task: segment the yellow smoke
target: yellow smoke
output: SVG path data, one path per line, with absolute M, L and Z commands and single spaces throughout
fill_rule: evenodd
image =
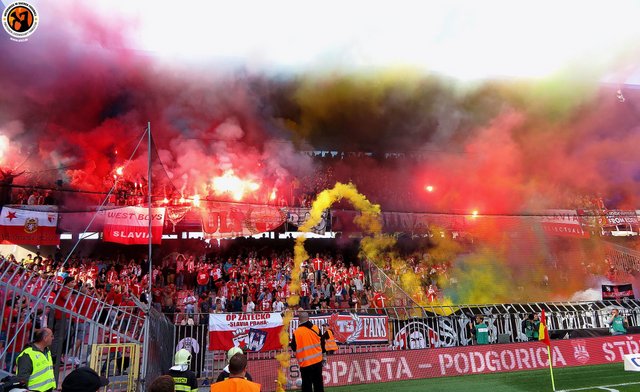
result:
M 370 203 L 365 196 L 359 193 L 353 184 L 336 183 L 334 188 L 322 191 L 312 205 L 309 219 L 299 228 L 299 232 L 308 232 L 321 221 L 323 212 L 336 202 L 346 198 L 362 214 L 355 219 L 356 224 L 362 229 L 363 233 L 370 235 L 380 235 L 382 224 L 380 217 L 380 206 Z M 292 294 L 288 299 L 289 309 L 295 308 L 299 302 L 299 296 L 301 264 L 310 257 L 304 247 L 305 237 L 301 236 L 296 239 L 294 250 L 294 265 L 291 275 L 290 287 Z M 278 371 L 277 391 L 282 392 L 286 383 L 285 369 L 289 366 L 290 358 L 288 349 L 289 343 L 289 326 L 294 314 L 288 309 L 283 320 L 283 327 L 280 337 L 283 351 L 276 356 L 281 366 Z M 377 243 L 373 242 L 368 245 L 368 254 L 377 255 L 381 253 L 374 248 Z M 380 243 L 393 245 L 387 239 Z
M 392 250 L 396 242 L 395 238 L 382 234 L 382 223 L 380 206 L 372 203 L 363 195 L 359 193 L 353 184 L 336 183 L 334 188 L 322 191 L 312 205 L 309 219 L 299 228 L 299 232 L 308 232 L 322 221 L 322 213 L 332 205 L 343 199 L 348 200 L 360 214 L 354 220 L 365 236 L 361 242 L 360 256 L 365 257 L 375 263 L 379 268 L 383 267 L 386 259 L 391 260 L 392 267 L 400 272 L 396 283 L 419 304 L 424 304 L 425 300 L 420 279 L 408 265 L 405 260 Z M 296 239 L 294 250 L 294 265 L 291 275 L 290 287 L 292 294 L 288 300 L 289 307 L 283 320 L 283 327 L 280 337 L 283 351 L 277 355 L 280 366 L 278 373 L 277 392 L 283 391 L 286 384 L 286 376 L 285 371 L 291 362 L 288 348 L 289 342 L 289 326 L 293 316 L 291 309 L 295 309 L 299 302 L 301 264 L 310 257 L 304 247 L 305 237 L 301 236 Z
M 451 299 L 454 303 L 477 304 L 483 304 L 509 302 L 518 290 L 510 270 L 507 266 L 502 255 L 493 248 L 485 247 L 477 252 L 457 261 L 455 266 L 451 269 L 450 274 L 455 279 L 454 283 L 447 281 L 441 281 L 442 286 L 451 293 Z

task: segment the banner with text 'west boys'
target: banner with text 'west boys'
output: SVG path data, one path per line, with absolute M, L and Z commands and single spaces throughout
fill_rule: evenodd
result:
M 104 234 L 104 241 L 126 244 L 147 244 L 149 240 L 149 209 L 145 207 L 125 207 L 109 210 L 105 212 Z M 151 233 L 153 245 L 161 243 L 165 214 L 165 208 L 152 208 L 151 211 L 152 224 Z

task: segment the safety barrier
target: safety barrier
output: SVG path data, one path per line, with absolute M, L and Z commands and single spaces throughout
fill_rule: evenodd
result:
M 343 340 L 338 339 L 339 349 L 336 355 L 362 355 L 396 351 L 472 346 L 473 342 L 470 328 L 476 315 L 483 315 L 489 331 L 489 344 L 506 343 L 525 343 L 530 340 L 523 330 L 523 323 L 531 313 L 539 313 L 544 307 L 552 339 L 592 336 L 603 336 L 609 334 L 607 321 L 613 308 L 619 309 L 622 315 L 628 317 L 631 331 L 640 333 L 640 301 L 629 300 L 618 304 L 606 301 L 473 305 L 447 306 L 433 306 L 422 308 L 391 307 L 383 309 L 337 311 L 329 313 L 309 310 L 311 322 L 317 324 L 329 323 L 336 336 L 340 336 Z M 211 383 L 226 364 L 225 352 L 221 351 L 208 351 L 209 341 L 208 324 L 176 325 L 176 342 L 186 339 L 195 342 L 200 349 L 199 358 L 192 362 L 192 369 L 199 375 L 201 382 Z M 366 338 L 359 340 L 357 334 L 375 324 L 365 320 L 372 317 L 387 319 L 384 327 L 375 322 L 377 337 L 384 336 L 381 342 L 368 343 Z M 270 366 L 278 366 L 273 360 L 277 351 L 248 352 L 249 362 L 263 361 Z M 208 314 L 195 314 L 198 319 L 206 318 Z M 298 325 L 295 318 L 289 330 Z
M 608 242 L 604 252 L 609 260 L 610 265 L 617 273 L 625 275 L 631 274 L 640 271 L 640 252 L 620 245 Z
M 59 384 L 69 372 L 79 366 L 87 364 L 93 344 L 142 344 L 144 338 L 146 317 L 143 304 L 134 299 L 135 306 L 114 306 L 99 300 L 83 289 L 79 291 L 63 287 L 61 283 L 51 279 L 45 279 L 37 273 L 17 264 L 2 259 L 0 263 L 0 310 L 3 316 L 0 325 L 2 345 L 0 352 L 1 375 L 15 372 L 15 359 L 27 343 L 31 342 L 36 329 L 47 327 L 53 331 L 54 338 L 51 350 L 54 361 L 54 373 Z M 140 377 L 134 374 L 136 380 Z

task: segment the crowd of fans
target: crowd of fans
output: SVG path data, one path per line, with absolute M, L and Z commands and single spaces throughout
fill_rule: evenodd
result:
M 287 300 L 293 293 L 290 288 L 293 259 L 290 250 L 263 256 L 253 252 L 244 257 L 211 258 L 177 255 L 165 259 L 163 265 L 155 267 L 153 271 L 154 286 L 152 296 L 154 304 L 171 317 L 175 314 L 177 323 L 207 322 L 205 318 L 195 316 L 204 313 L 272 311 L 283 312 L 287 306 Z M 371 307 L 384 307 L 384 295 L 375 291 L 367 283 L 366 275 L 359 265 L 346 262 L 342 255 L 318 254 L 301 264 L 301 284 L 299 292 L 299 307 L 312 310 L 349 309 L 367 309 Z
M 170 253 L 152 268 L 152 293 L 148 296 L 148 263 L 146 257 L 127 259 L 123 257 L 107 258 L 72 257 L 63 266 L 61 253 L 46 257 L 39 254 L 29 255 L 21 260 L 15 260 L 11 254 L 7 257 L 9 261 L 20 264 L 44 278 L 40 282 L 55 279 L 69 288 L 98 299 L 114 306 L 136 306 L 137 301 L 146 302 L 150 298 L 153 306 L 178 323 L 206 323 L 206 318 L 196 316 L 200 314 L 230 312 L 284 311 L 287 306 L 287 300 L 293 293 L 290 288 L 293 259 L 291 250 L 279 251 L 273 250 L 261 256 L 255 250 L 243 256 L 230 257 L 218 255 Z M 299 307 L 306 309 L 321 310 L 382 308 L 386 306 L 386 298 L 382 292 L 372 288 L 367 276 L 358 263 L 348 263 L 341 254 L 318 253 L 302 263 Z
M 12 193 L 11 204 L 26 205 L 53 205 L 57 203 L 53 195 L 53 191 L 51 190 L 20 189 Z

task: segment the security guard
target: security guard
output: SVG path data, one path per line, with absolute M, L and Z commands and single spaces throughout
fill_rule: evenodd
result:
M 325 342 L 321 335 L 317 326 L 312 324 L 309 320 L 309 316 L 307 312 L 301 311 L 298 316 L 299 320 L 299 327 L 294 331 L 294 335 L 291 343 L 291 347 L 295 353 L 300 369 L 302 381 L 302 392 L 324 392 L 323 383 L 322 368 L 325 357 L 323 353 L 325 352 Z
M 327 354 L 331 355 L 337 352 L 339 348 L 335 339 L 335 337 L 332 331 L 329 327 L 328 323 L 324 323 L 323 326 L 324 332 L 322 336 L 325 340 L 325 347 Z
M 217 382 L 211 385 L 210 392 L 261 392 L 261 384 L 247 380 L 246 377 L 247 357 L 243 354 L 238 353 L 238 354 L 233 355 L 229 361 L 229 366 L 230 376 L 223 381 Z
M 174 359 L 174 366 L 170 368 L 169 374 L 173 379 L 175 383 L 175 391 L 196 392 L 198 391 L 197 379 L 195 373 L 189 369 L 191 358 L 191 353 L 185 349 L 181 349 L 176 352 Z
M 28 345 L 18 356 L 16 360 L 17 372 L 17 378 L 27 385 L 28 390 L 33 391 L 46 392 L 53 391 L 57 386 L 55 379 L 53 368 L 53 363 L 50 348 L 53 341 L 53 332 L 48 327 L 35 332 L 34 337 L 34 342 Z

